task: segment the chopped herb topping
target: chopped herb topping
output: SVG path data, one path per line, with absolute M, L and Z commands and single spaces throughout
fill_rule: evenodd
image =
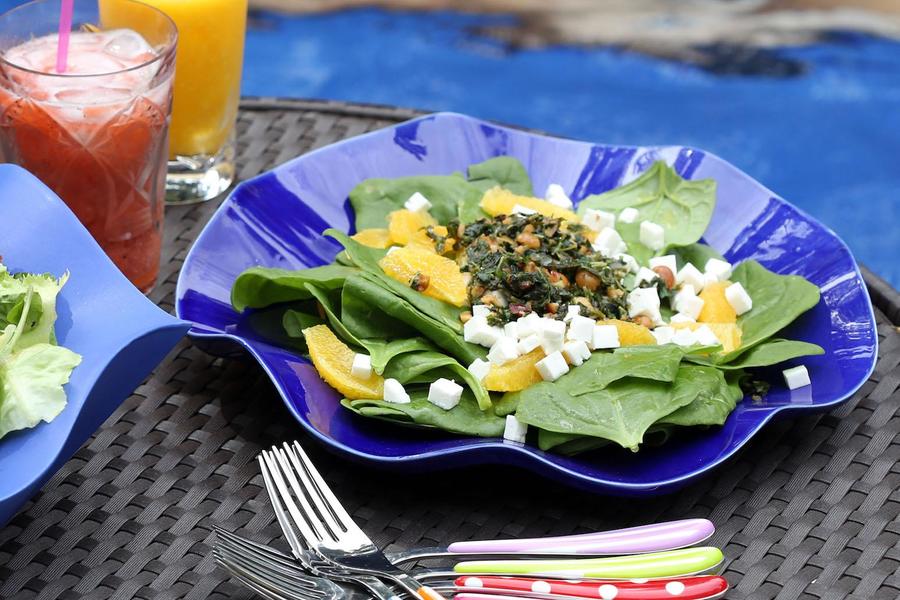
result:
M 606 257 L 593 250 L 582 225 L 536 214 L 502 216 L 482 219 L 461 227 L 458 222 L 451 222 L 448 229 L 456 244 L 464 253 L 460 260 L 462 270 L 471 274 L 468 292 L 470 304 L 486 304 L 492 307 L 491 323 L 504 323 L 534 312 L 543 315 L 564 315 L 567 303 L 583 305 L 582 313 L 595 318 L 627 319 L 626 292 L 623 281 L 628 273 L 628 267 L 620 261 Z

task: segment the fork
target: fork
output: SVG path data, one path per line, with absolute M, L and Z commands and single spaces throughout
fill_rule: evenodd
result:
M 263 452 L 261 464 L 275 484 L 280 500 L 286 506 L 295 526 L 309 547 L 327 562 L 346 573 L 379 577 L 396 583 L 414 598 L 425 600 L 443 600 L 442 596 L 430 587 L 421 584 L 412 576 L 390 562 L 384 554 L 356 524 L 337 499 L 298 443 L 294 442 L 293 447 L 285 443 L 283 448 L 276 448 Z M 294 535 L 286 530 L 286 535 Z

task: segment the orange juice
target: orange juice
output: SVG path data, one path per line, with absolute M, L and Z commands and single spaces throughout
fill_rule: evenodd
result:
M 214 155 L 222 149 L 233 131 L 238 108 L 248 0 L 141 0 L 164 12 L 174 20 L 178 29 L 178 46 L 172 120 L 170 128 L 170 158 L 177 156 Z M 103 26 L 127 26 L 130 17 L 120 3 L 104 5 L 101 1 Z

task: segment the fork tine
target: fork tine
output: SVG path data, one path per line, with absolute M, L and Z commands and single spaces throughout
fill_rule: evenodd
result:
M 223 558 L 214 552 L 217 562 L 243 584 L 257 593 L 271 600 L 322 600 L 325 596 L 307 593 L 302 590 L 295 591 L 283 590 L 278 585 L 252 574 L 233 562 Z
M 214 553 L 230 556 L 234 562 L 241 564 L 254 573 L 266 573 L 297 586 L 309 589 L 317 589 L 317 583 L 315 579 L 304 572 L 296 565 L 287 566 L 273 561 L 265 555 L 253 550 L 249 550 L 230 541 L 224 540 L 214 546 Z
M 269 547 L 239 535 L 228 532 L 215 525 L 214 528 L 218 537 L 216 544 L 235 549 L 240 548 L 243 552 L 254 555 L 278 565 L 283 569 L 289 572 L 302 572 L 303 570 L 296 560 L 291 557 Z
M 299 539 L 282 503 L 282 496 L 276 484 L 274 474 L 267 463 L 265 451 L 258 458 L 267 491 L 280 526 L 296 558 L 307 567 L 306 551 Z M 306 526 L 305 520 L 301 518 L 298 524 L 302 535 L 307 541 L 315 537 L 311 531 L 303 531 Z M 283 487 L 285 482 L 279 478 Z
M 341 533 L 348 530 L 345 526 L 337 522 L 336 518 L 340 518 L 335 512 L 333 507 L 327 502 L 320 493 L 316 493 L 318 486 L 310 477 L 307 470 L 301 462 L 293 448 L 286 441 L 284 448 L 281 452 L 285 459 L 290 461 L 291 465 L 283 465 L 286 471 L 292 472 L 299 476 L 302 481 L 301 487 L 311 499 L 316 506 L 318 512 L 327 523 L 334 533 L 335 539 L 339 538 Z
M 314 493 L 308 484 L 306 472 L 291 465 L 288 456 L 291 448 L 285 444 L 286 451 L 276 447 L 270 451 L 277 459 L 283 474 L 288 481 L 294 494 L 300 501 L 302 505 L 302 510 L 309 521 L 319 526 L 314 527 L 320 535 L 319 541 L 337 541 L 344 530 L 335 520 L 328 508 L 322 501 L 320 496 Z M 310 504 L 310 500 L 316 504 L 316 509 Z M 298 480 L 297 476 L 303 479 L 303 484 Z
M 256 562 L 254 557 L 241 555 L 240 553 L 224 547 L 216 547 L 213 553 L 216 560 L 224 565 L 240 569 L 244 575 L 260 584 L 284 593 L 290 593 L 312 598 L 324 599 L 335 594 L 329 594 L 317 585 L 316 581 L 305 575 L 281 573 L 262 562 Z
M 337 519 L 341 521 L 346 531 L 352 533 L 365 537 L 364 533 L 346 511 L 341 503 L 321 476 L 299 443 L 296 441 L 293 443 L 292 454 L 298 456 L 306 472 L 311 478 L 319 495 L 327 502 Z

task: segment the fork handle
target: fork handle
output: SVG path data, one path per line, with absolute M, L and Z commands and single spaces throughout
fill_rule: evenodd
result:
M 446 600 L 443 596 L 432 588 L 428 586 L 422 586 L 417 589 L 417 594 L 421 600 Z
M 601 599 L 612 598 L 619 600 L 672 600 L 676 597 L 681 600 L 704 600 L 721 596 L 728 590 L 728 583 L 724 578 L 717 576 L 700 576 L 677 578 L 629 581 L 612 580 L 567 581 L 563 580 L 485 576 L 478 577 L 471 576 L 457 578 L 455 584 L 458 591 L 455 599 L 463 600 L 463 594 L 492 594 L 501 595 L 518 594 L 530 596 L 563 596 L 577 598 Z

